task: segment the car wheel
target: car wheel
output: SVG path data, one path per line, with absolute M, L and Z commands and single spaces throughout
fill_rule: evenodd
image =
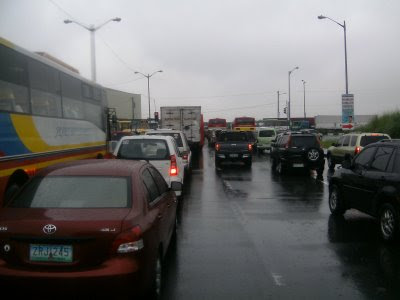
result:
M 328 154 L 327 158 L 329 170 L 334 170 L 335 166 L 335 163 L 332 157 L 330 157 L 332 156 Z
M 383 204 L 380 210 L 379 216 L 380 232 L 382 237 L 384 241 L 390 242 L 394 241 L 397 237 L 399 228 L 399 222 L 398 213 L 394 206 L 393 205 L 389 203 L 384 203 L 386 204 Z
M 333 185 L 330 191 L 329 198 L 329 207 L 332 214 L 337 215 L 343 215 L 346 209 L 345 208 L 345 207 L 341 193 L 339 188 L 337 185 Z

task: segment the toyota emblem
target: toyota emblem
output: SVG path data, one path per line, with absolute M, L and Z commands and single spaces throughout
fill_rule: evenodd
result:
M 43 227 L 43 232 L 47 234 L 51 234 L 55 233 L 57 229 L 55 225 L 51 224 L 48 224 Z

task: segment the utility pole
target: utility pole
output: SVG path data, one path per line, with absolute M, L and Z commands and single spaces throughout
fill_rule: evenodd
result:
M 305 100 L 305 87 L 306 81 L 302 80 L 303 84 L 303 88 L 304 100 L 304 119 L 306 119 L 306 115 Z
M 277 119 L 281 118 L 280 117 L 280 95 L 283 95 L 287 93 L 280 93 L 278 90 L 277 92 Z

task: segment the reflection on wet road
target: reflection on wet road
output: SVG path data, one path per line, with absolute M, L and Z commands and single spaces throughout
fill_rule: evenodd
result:
M 280 176 L 272 172 L 268 156 L 255 157 L 251 169 L 244 168 L 240 165 L 231 165 L 216 171 L 214 167 L 213 151 L 205 147 L 192 176 L 192 183 L 186 188 L 185 197 L 180 209 L 177 246 L 169 254 L 166 264 L 166 283 L 163 299 L 331 299 L 335 298 L 356 299 L 372 298 L 377 299 L 400 298 L 400 247 L 387 245 L 379 240 L 376 221 L 368 216 L 353 210 L 347 212 L 344 217 L 335 218 L 330 215 L 327 202 L 328 196 L 327 175 L 323 181 L 315 180 L 315 174 L 300 173 L 287 176 Z

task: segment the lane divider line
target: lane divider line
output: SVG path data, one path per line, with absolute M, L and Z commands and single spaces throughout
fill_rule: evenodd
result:
M 274 281 L 275 285 L 280 286 L 284 286 L 286 285 L 283 279 L 283 276 L 279 274 L 273 273 L 271 273 L 271 275 Z

